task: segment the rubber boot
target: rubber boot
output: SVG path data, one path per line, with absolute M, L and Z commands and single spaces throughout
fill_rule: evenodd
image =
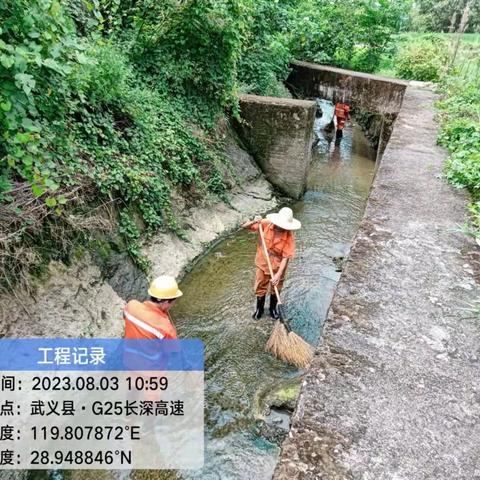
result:
M 261 318 L 263 316 L 265 303 L 265 296 L 259 296 L 261 297 L 257 297 L 256 305 L 256 309 L 252 317 L 257 320 Z
M 277 307 L 278 300 L 276 295 L 272 294 L 270 297 L 270 303 L 269 308 L 270 316 L 274 319 L 278 319 L 279 317 L 279 313 Z

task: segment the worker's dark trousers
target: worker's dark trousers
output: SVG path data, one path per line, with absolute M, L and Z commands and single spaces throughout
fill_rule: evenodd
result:
M 257 267 L 256 270 L 256 274 L 254 291 L 256 296 L 259 297 L 265 296 L 268 292 L 271 278 L 269 274 L 265 272 L 261 269 Z M 277 285 L 278 291 L 280 292 L 283 286 L 285 278 L 285 271 L 283 276 Z M 274 293 L 273 288 L 271 293 Z

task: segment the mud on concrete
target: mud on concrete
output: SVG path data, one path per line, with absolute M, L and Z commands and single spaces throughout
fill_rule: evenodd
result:
M 442 165 L 447 154 L 435 144 L 437 132 L 433 105 L 437 96 L 425 86 L 412 83 L 407 90 L 400 113 L 374 182 L 365 214 L 329 312 L 323 339 L 303 384 L 289 436 L 285 441 L 274 479 L 451 480 L 471 480 L 480 477 L 480 388 L 479 384 L 480 320 L 478 313 L 478 247 L 457 229 L 464 222 L 466 197 L 446 184 L 442 178 Z

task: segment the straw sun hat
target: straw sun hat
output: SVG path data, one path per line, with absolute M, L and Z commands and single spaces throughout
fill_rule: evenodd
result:
M 287 207 L 283 207 L 278 213 L 267 214 L 267 219 L 277 226 L 286 230 L 297 230 L 301 228 L 301 222 L 293 218 L 293 213 L 291 209 Z

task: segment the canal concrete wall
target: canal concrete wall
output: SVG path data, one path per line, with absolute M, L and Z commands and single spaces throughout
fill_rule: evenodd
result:
M 314 101 L 309 101 L 247 95 L 241 95 L 240 100 L 240 108 L 242 121 L 237 123 L 237 129 L 251 153 L 269 181 L 284 193 L 294 198 L 300 198 L 304 191 L 309 167 L 311 160 L 311 150 L 316 107 Z
M 404 81 L 332 67 L 305 62 L 296 61 L 291 64 L 292 70 L 286 82 L 287 86 L 297 98 L 322 98 L 334 102 L 345 102 L 356 108 L 379 114 L 397 114 L 400 110 L 404 94 L 408 83 Z
M 345 102 L 352 106 L 355 114 L 359 114 L 359 120 L 369 118 L 369 122 L 364 125 L 367 135 L 374 136 L 372 142 L 378 150 L 378 160 L 382 156 L 391 134 L 396 117 L 401 108 L 403 99 L 408 83 L 404 81 L 375 75 L 305 62 L 296 61 L 291 64 L 292 70 L 286 82 L 287 86 L 294 96 L 300 98 L 322 98 L 334 102 Z
M 466 196 L 445 183 L 441 175 L 446 152 L 436 145 L 437 127 L 434 117 L 435 93 L 422 85 L 412 83 L 408 88 L 390 140 L 376 175 L 365 213 L 331 305 L 325 327 L 323 340 L 305 377 L 288 438 L 284 443 L 274 479 L 451 480 L 472 480 L 480 477 L 479 456 L 480 432 L 480 391 L 478 383 L 480 358 L 480 326 L 478 311 L 480 267 L 478 247 L 458 227 L 465 219 Z

